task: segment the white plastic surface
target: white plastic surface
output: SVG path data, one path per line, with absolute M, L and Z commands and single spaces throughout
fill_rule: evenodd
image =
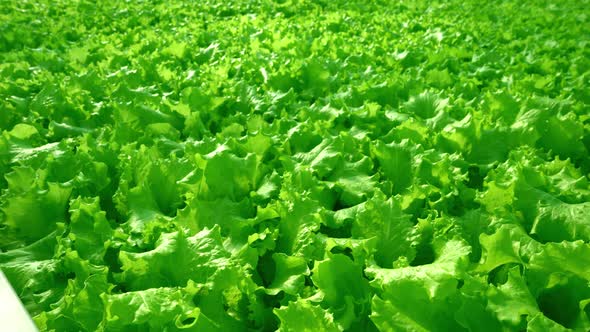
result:
M 22 304 L 3 273 L 0 270 L 0 331 L 13 332 L 39 332 Z

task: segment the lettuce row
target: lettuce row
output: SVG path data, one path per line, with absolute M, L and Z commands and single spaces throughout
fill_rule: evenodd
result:
M 558 331 L 590 329 L 590 183 L 590 118 L 588 114 L 588 37 L 582 32 L 588 17 L 588 1 L 482 4 L 471 1 L 398 3 L 346 1 L 255 1 L 150 2 L 152 3 L 28 2 L 6 1 L 0 31 L 0 157 L 0 266 L 41 330 L 124 331 L 268 331 L 478 331 L 501 330 Z

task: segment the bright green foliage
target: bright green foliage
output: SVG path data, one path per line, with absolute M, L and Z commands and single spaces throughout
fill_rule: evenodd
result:
M 590 331 L 590 4 L 589 0 L 531 1 L 235 0 L 171 1 L 0 0 L 0 266 L 41 331 Z

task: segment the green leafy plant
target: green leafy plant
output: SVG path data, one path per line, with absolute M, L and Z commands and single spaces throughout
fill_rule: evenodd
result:
M 590 327 L 590 100 L 589 1 L 456 1 L 213 1 L 1 1 L 0 13 L 0 266 L 41 331 L 588 331 Z

